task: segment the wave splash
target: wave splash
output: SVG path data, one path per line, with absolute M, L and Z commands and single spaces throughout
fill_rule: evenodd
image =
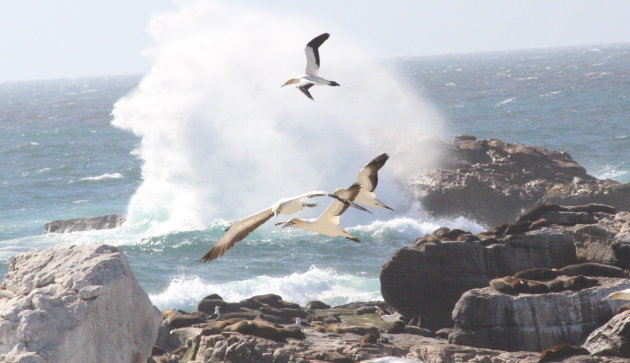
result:
M 84 177 L 79 180 L 83 181 L 99 181 L 111 179 L 120 179 L 124 176 L 120 173 L 106 173 L 98 176 L 88 177 Z
M 388 152 L 392 157 L 382 172 L 379 194 L 383 200 L 400 200 L 401 190 L 392 179 L 405 180 L 411 166 L 415 171 L 431 163 L 437 155 L 423 141 L 427 136 L 440 134 L 442 122 L 434 108 L 417 95 L 403 77 L 372 63 L 344 34 L 333 34 L 320 50 L 324 75 L 341 83 L 342 87 L 318 87 L 310 91 L 316 99 L 314 103 L 292 87 L 279 88 L 288 78 L 301 73 L 305 62 L 304 43 L 327 28 L 309 19 L 267 13 L 217 2 L 193 1 L 180 3 L 177 12 L 155 17 L 148 28 L 158 44 L 146 53 L 153 58 L 153 67 L 134 91 L 115 104 L 113 125 L 132 132 L 143 139 L 136 153 L 144 162 L 142 172 L 143 181 L 128 205 L 127 224 L 157 233 L 199 229 L 216 219 L 231 220 L 251 214 L 268 206 L 280 198 L 298 195 L 310 190 L 332 190 L 350 185 L 363 165 L 378 154 Z
M 152 303 L 162 310 L 174 307 L 194 309 L 202 298 L 213 293 L 217 293 L 226 301 L 239 301 L 257 295 L 272 293 L 279 295 L 286 301 L 294 302 L 303 306 L 310 300 L 320 300 L 332 305 L 338 305 L 356 301 L 362 301 L 381 300 L 378 278 L 369 278 L 358 275 L 339 273 L 333 269 L 312 266 L 307 271 L 293 273 L 286 276 L 274 277 L 262 275 L 245 280 L 222 283 L 214 283 L 206 282 L 198 276 L 190 276 L 182 275 L 172 278 L 167 288 L 160 292 L 149 295 Z

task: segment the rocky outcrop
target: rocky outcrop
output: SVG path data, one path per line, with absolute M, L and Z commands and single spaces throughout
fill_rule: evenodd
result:
M 598 204 L 577 206 L 539 205 L 525 212 L 512 224 L 504 224 L 475 235 L 465 231 L 442 228 L 417 240 L 412 244 L 396 251 L 390 260 L 385 263 L 381 270 L 381 292 L 386 302 L 408 317 L 421 316 L 423 326 L 433 330 L 452 327 L 451 312 L 461 294 L 471 289 L 487 286 L 489 281 L 498 277 L 511 276 L 517 272 L 531 268 L 561 268 L 579 261 L 613 264 L 622 268 L 630 268 L 630 212 L 617 212 L 614 207 Z M 566 276 L 578 276 L 565 271 Z M 557 270 L 552 278 L 561 275 Z
M 0 360 L 14 362 L 88 362 L 96 360 L 106 362 L 145 362 L 155 341 L 160 320 L 160 315 L 134 277 L 123 253 L 114 247 L 102 245 L 82 245 L 56 248 L 20 254 L 10 260 L 8 271 L 0 287 Z
M 317 309 L 303 308 L 296 304 L 284 301 L 280 296 L 272 294 L 254 296 L 239 302 L 225 302 L 218 294 L 210 294 L 200 301 L 198 308 L 214 312 L 214 306 L 221 306 L 223 312 L 217 320 L 202 311 L 191 313 L 169 310 L 162 313 L 163 320 L 152 359 L 157 362 L 171 361 L 176 362 L 280 362 L 317 360 L 340 362 L 354 362 L 387 356 L 404 357 L 413 345 L 428 343 L 447 343 L 444 339 L 425 338 L 422 334 L 434 334 L 418 327 L 406 326 L 402 321 L 399 333 L 385 333 L 398 323 L 384 321 L 379 317 L 389 312 L 383 302 L 354 303 L 326 308 L 321 304 L 309 304 L 309 308 L 316 305 Z M 290 320 L 283 320 L 284 313 L 290 313 Z M 295 324 L 295 318 L 301 318 L 300 327 Z M 181 326 L 187 321 L 190 326 Z
M 532 351 L 540 351 L 550 346 L 563 343 L 568 344 L 580 344 L 591 332 L 613 316 L 615 310 L 621 303 L 602 303 L 600 300 L 612 292 L 630 287 L 630 279 L 600 277 L 598 286 L 586 288 L 576 291 L 571 290 L 552 293 L 510 295 L 501 293 L 492 288 L 474 289 L 465 293 L 457 303 L 453 311 L 454 330 L 449 337 L 449 342 L 456 344 L 511 351 L 525 350 Z
M 591 333 L 586 340 L 583 346 L 595 355 L 602 356 L 617 356 L 630 358 L 630 311 L 626 310 L 616 315 L 605 324 Z
M 82 231 L 108 229 L 117 228 L 123 224 L 125 220 L 125 216 L 121 215 L 113 214 L 91 218 L 81 218 L 66 220 L 56 220 L 46 224 L 45 227 L 45 233 L 68 233 Z
M 516 273 L 521 270 L 533 267 L 562 267 L 577 262 L 571 233 L 564 231 L 534 231 L 513 235 L 502 236 L 498 238 L 485 235 L 476 236 L 477 240 L 461 241 L 440 240 L 441 231 L 418 240 L 412 245 L 397 250 L 389 261 L 383 265 L 380 275 L 382 298 L 406 317 L 415 317 L 420 315 L 423 327 L 433 330 L 452 327 L 451 313 L 455 304 L 462 294 L 471 289 L 486 286 L 491 279 Z M 455 239 L 461 236 L 470 236 L 470 233 L 461 233 Z M 445 239 L 453 239 L 451 235 Z
M 435 216 L 464 216 L 487 225 L 495 225 L 511 221 L 522 211 L 537 203 L 546 202 L 567 205 L 577 205 L 591 203 L 601 203 L 614 206 L 620 210 L 630 210 L 630 184 L 621 184 L 611 180 L 599 180 L 587 174 L 585 169 L 572 159 L 568 153 L 556 151 L 493 139 L 487 140 L 477 140 L 474 136 L 458 135 L 453 141 L 435 145 L 441 151 L 443 156 L 438 169 L 427 171 L 411 180 L 410 188 L 418 197 L 426 211 Z
M 577 255 L 580 260 L 597 262 L 611 264 L 623 268 L 630 268 L 630 212 L 620 212 L 613 216 L 607 216 L 599 220 L 597 224 L 576 226 L 574 229 L 574 238 L 577 250 Z
M 557 184 L 549 188 L 540 200 L 540 202 L 567 205 L 578 205 L 592 203 L 604 204 L 614 206 L 619 210 L 630 211 L 630 183 L 622 183 L 612 180 L 604 180 L 587 178 L 583 179 L 577 178 L 570 183 L 562 184 Z

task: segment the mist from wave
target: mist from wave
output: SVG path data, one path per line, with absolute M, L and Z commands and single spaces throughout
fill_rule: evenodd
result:
M 419 168 L 430 165 L 435 159 L 435 153 L 421 141 L 429 135 L 440 135 L 442 121 L 438 113 L 393 71 L 369 63 L 364 53 L 356 48 L 352 40 L 334 34 L 320 49 L 323 75 L 342 83 L 340 88 L 319 87 L 311 90 L 316 100 L 312 102 L 291 87 L 279 88 L 285 80 L 302 71 L 304 64 L 303 45 L 315 35 L 313 29 L 325 30 L 326 26 L 307 19 L 272 14 L 219 2 L 193 1 L 180 4 L 179 11 L 154 18 L 148 29 L 158 44 L 147 52 L 153 59 L 153 66 L 135 91 L 115 104 L 113 125 L 132 132 L 142 138 L 137 154 L 143 161 L 142 172 L 143 181 L 129 203 L 127 225 L 142 231 L 149 230 L 157 235 L 176 230 L 200 229 L 218 218 L 232 219 L 245 216 L 267 207 L 280 198 L 298 195 L 310 190 L 330 190 L 351 185 L 363 164 L 382 152 L 388 152 L 393 156 L 382 171 L 379 195 L 391 203 L 402 202 L 405 198 L 395 179 L 404 180 L 410 172 L 409 165 Z

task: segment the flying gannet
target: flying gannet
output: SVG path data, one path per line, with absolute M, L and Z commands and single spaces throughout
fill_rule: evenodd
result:
M 349 206 L 349 203 L 345 203 L 339 200 L 333 200 L 329 206 L 325 209 L 319 217 L 311 219 L 306 219 L 292 218 L 287 221 L 276 223 L 276 225 L 282 225 L 282 228 L 293 226 L 309 231 L 332 237 L 343 237 L 351 240 L 360 243 L 360 240 L 350 234 L 340 227 L 339 224 L 341 214 L 344 213 Z M 335 190 L 335 194 L 343 200 L 350 202 L 355 199 L 361 187 L 359 183 L 354 183 L 349 189 L 339 189 Z
M 304 199 L 320 196 L 327 196 L 335 199 L 340 205 L 347 206 L 351 206 L 364 211 L 368 210 L 343 197 L 335 193 L 330 193 L 322 191 L 314 191 L 296 197 L 281 199 L 269 208 L 237 221 L 232 224 L 226 229 L 224 234 L 216 243 L 198 262 L 207 262 L 222 256 L 229 249 L 271 218 L 281 214 L 293 214 L 301 210 L 305 207 L 316 207 L 317 203 L 305 203 Z
M 619 300 L 630 300 L 630 289 L 627 289 L 619 291 L 610 294 L 601 300 L 610 300 L 614 299 Z
M 287 85 L 295 84 L 297 88 L 309 98 L 314 100 L 309 90 L 312 86 L 324 85 L 335 86 L 340 86 L 340 84 L 334 81 L 327 80 L 321 77 L 319 72 L 320 64 L 319 47 L 329 38 L 330 34 L 327 32 L 316 37 L 307 43 L 305 50 L 307 63 L 306 66 L 305 73 L 295 78 L 291 78 L 280 87 L 283 87 Z
M 358 174 L 358 180 L 361 186 L 360 192 L 359 193 L 354 200 L 367 206 L 385 208 L 385 209 L 394 210 L 394 209 L 386 205 L 378 200 L 374 191 L 378 183 L 378 172 L 385 164 L 389 157 L 388 153 L 383 153 L 372 160 L 361 169 Z

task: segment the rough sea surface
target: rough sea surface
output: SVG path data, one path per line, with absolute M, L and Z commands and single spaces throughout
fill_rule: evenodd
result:
M 6 273 L 9 258 L 21 252 L 63 244 L 106 243 L 118 246 L 126 253 L 137 278 L 159 308 L 177 307 L 191 310 L 204 295 L 217 293 L 227 300 L 235 300 L 261 293 L 277 293 L 287 300 L 302 303 L 316 298 L 333 304 L 380 299 L 378 276 L 381 266 L 396 249 L 441 226 L 447 226 L 479 231 L 484 227 L 465 219 L 435 220 L 425 217 L 421 211 L 392 213 L 380 212 L 369 218 L 355 214 L 351 224 L 341 223 L 353 234 L 362 240 L 361 244 L 311 234 L 303 231 L 266 228 L 256 231 L 217 261 L 201 265 L 196 262 L 214 243 L 230 222 L 222 217 L 200 228 L 157 234 L 130 224 L 115 230 L 43 235 L 44 224 L 52 220 L 99 216 L 114 213 L 125 214 L 132 198 L 142 183 L 143 160 L 135 152 L 143 140 L 130 132 L 111 125 L 113 104 L 136 88 L 142 76 L 119 76 L 115 77 L 6 83 L 0 85 L 0 275 Z M 441 137 L 447 139 L 462 133 L 566 151 L 590 173 L 598 177 L 630 183 L 630 45 L 603 45 L 586 47 L 383 60 L 380 65 L 390 68 L 410 80 L 416 93 L 433 105 L 445 120 Z M 317 89 L 317 94 L 344 91 L 340 89 Z M 258 210 L 239 211 L 244 217 Z M 368 160 L 359 160 L 356 169 Z M 385 178 L 379 183 L 394 182 Z

